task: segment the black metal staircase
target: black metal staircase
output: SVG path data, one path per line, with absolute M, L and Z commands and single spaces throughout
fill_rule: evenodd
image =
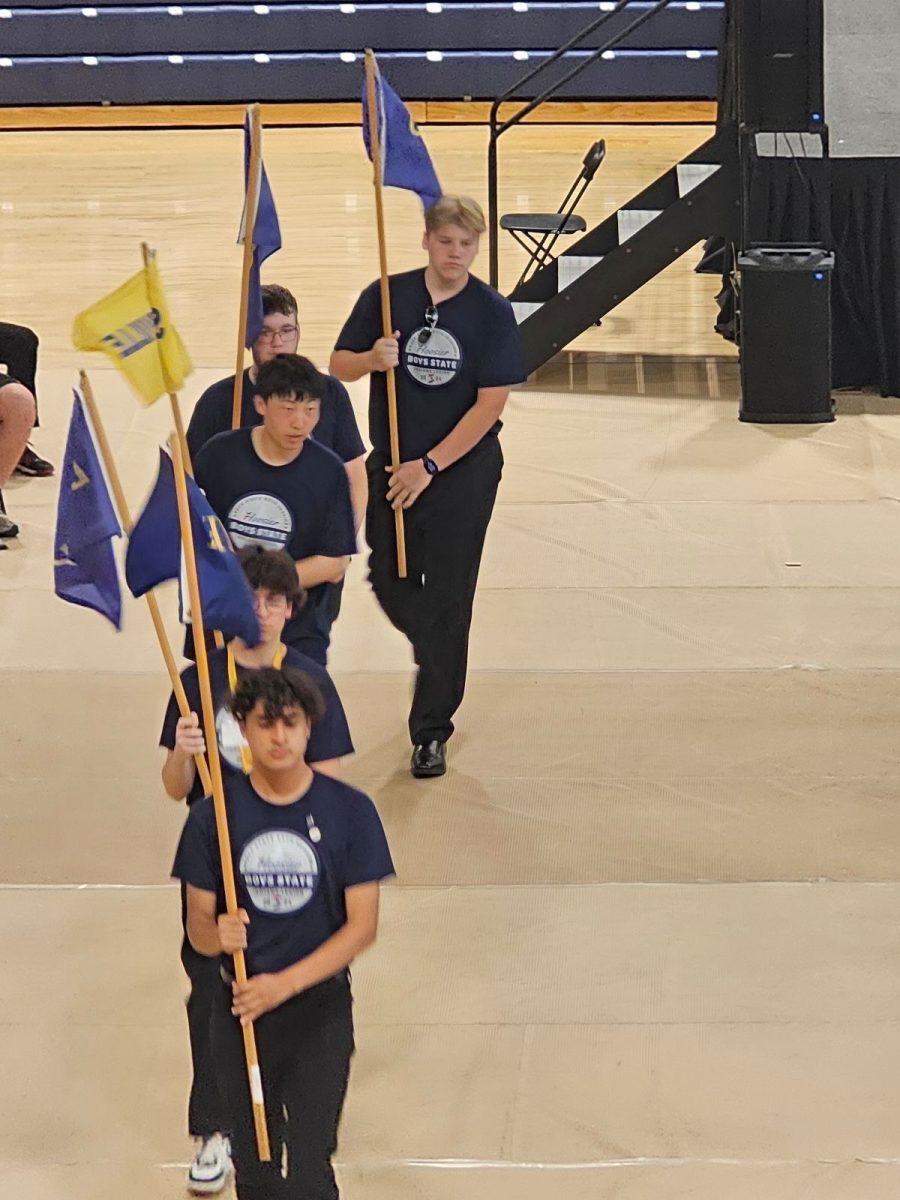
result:
M 736 227 L 738 219 L 738 185 L 734 134 L 727 131 L 717 134 L 535 274 L 509 295 L 521 326 L 528 372 L 533 372 L 656 275 L 711 234 Z
M 510 297 L 521 325 L 528 372 L 534 371 L 682 255 L 713 234 L 739 237 L 739 185 L 736 137 L 733 129 L 723 129 L 603 222 L 515 287 Z M 494 102 L 491 112 L 488 169 L 491 281 L 496 287 L 498 274 L 498 139 L 556 93 L 559 86 L 602 58 L 613 46 L 618 46 L 669 6 L 669 0 L 642 0 L 634 20 L 627 20 L 632 0 L 616 0 L 610 8 Z M 503 122 L 499 117 L 501 104 L 597 31 L 606 21 L 621 15 L 626 22 L 563 76 Z

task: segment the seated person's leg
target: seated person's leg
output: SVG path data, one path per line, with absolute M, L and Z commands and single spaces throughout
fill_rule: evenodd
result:
M 34 331 L 26 327 L 0 321 L 0 363 L 11 378 L 23 385 L 35 398 L 34 428 L 39 426 L 36 399 L 36 377 L 39 340 Z M 16 468 L 17 473 L 29 477 L 48 477 L 54 475 L 54 467 L 50 462 L 40 456 L 26 444 Z
M 4 486 L 18 464 L 31 432 L 35 415 L 35 402 L 31 392 L 20 384 L 0 374 L 0 489 Z M 13 522 L 7 517 L 0 515 L 0 537 L 14 536 L 18 532 Z

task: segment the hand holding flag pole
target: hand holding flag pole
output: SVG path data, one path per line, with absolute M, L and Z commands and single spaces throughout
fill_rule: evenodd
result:
M 80 389 L 88 410 L 103 464 L 125 532 L 129 535 L 133 528 L 133 521 L 92 388 L 86 372 L 82 370 L 79 374 Z M 152 621 L 181 716 L 187 718 L 191 712 L 156 597 L 152 592 L 146 592 L 146 598 Z M 212 784 L 205 757 L 201 754 L 193 757 L 205 794 L 211 794 Z
M 382 153 L 382 132 L 379 128 L 380 107 L 377 94 L 378 70 L 374 54 L 371 50 L 366 50 L 365 63 L 368 127 L 368 138 L 373 166 L 380 273 L 380 285 L 383 337 L 391 338 L 394 331 L 392 319 L 388 272 L 383 197 L 384 179 Z M 386 373 L 390 449 L 392 470 L 396 470 L 400 464 L 396 377 L 394 368 L 389 368 Z M 394 509 L 398 579 L 407 577 L 404 515 L 402 508 Z
M 180 441 L 174 435 L 171 441 L 180 530 L 186 568 L 195 639 L 198 675 L 212 784 L 212 793 L 227 912 L 234 915 L 238 910 L 237 897 L 220 759 L 203 622 L 203 615 L 184 458 Z M 249 1084 L 255 1125 L 259 1161 L 270 1161 L 271 1157 L 259 1064 L 253 1024 L 242 1025 Z M 248 982 L 244 952 L 238 952 L 234 957 L 235 978 L 240 985 Z

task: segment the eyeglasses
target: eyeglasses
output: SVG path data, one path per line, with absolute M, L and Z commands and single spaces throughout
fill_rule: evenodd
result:
M 438 322 L 438 311 L 434 305 L 429 305 L 425 312 L 424 318 L 428 328 L 420 331 L 417 337 L 417 343 L 419 347 L 425 346 L 430 339 Z
M 264 596 L 257 593 L 254 596 L 254 608 L 258 611 L 276 612 L 284 610 L 287 606 L 287 601 L 286 597 L 279 595 L 272 595 Z
M 264 327 L 259 334 L 257 340 L 263 342 L 273 342 L 277 339 L 284 341 L 289 341 L 298 334 L 299 330 L 298 326 L 293 325 L 291 326 L 285 326 L 278 329 L 269 329 Z

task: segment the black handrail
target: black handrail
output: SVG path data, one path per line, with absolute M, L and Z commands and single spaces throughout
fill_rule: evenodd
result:
M 533 68 L 493 102 L 490 111 L 490 134 L 488 152 L 489 252 L 490 283 L 496 288 L 499 280 L 498 141 L 501 135 L 516 125 L 609 50 L 618 45 L 643 24 L 669 5 L 670 0 L 658 0 L 653 7 L 640 15 L 625 28 L 591 53 L 588 57 L 505 121 L 499 124 L 499 111 L 502 103 L 571 50 L 608 20 L 620 13 L 635 0 L 617 0 L 616 6 L 592 22 L 546 59 Z

